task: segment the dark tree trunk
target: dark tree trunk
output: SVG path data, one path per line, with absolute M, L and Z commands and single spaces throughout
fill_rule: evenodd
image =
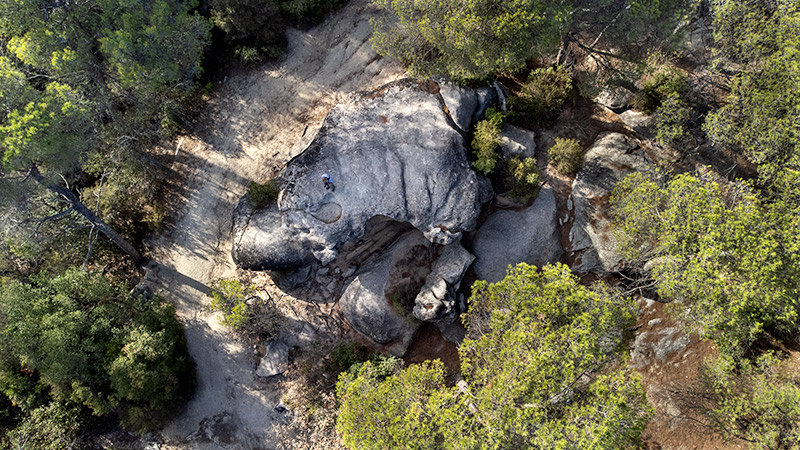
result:
M 47 183 L 39 172 L 35 166 L 31 171 L 30 176 L 37 182 L 51 191 L 64 197 L 70 202 L 74 209 L 96 227 L 97 230 L 101 232 L 132 258 L 134 264 L 138 265 L 142 260 L 141 254 L 126 240 L 116 232 L 81 202 L 76 195 L 69 190 L 61 186 Z

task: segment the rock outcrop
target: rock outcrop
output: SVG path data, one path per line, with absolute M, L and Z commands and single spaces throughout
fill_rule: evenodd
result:
M 572 196 L 574 203 L 574 221 L 570 237 L 573 252 L 581 252 L 580 263 L 573 267 L 574 272 L 593 272 L 603 274 L 616 270 L 623 257 L 618 250 L 610 228 L 609 203 L 610 194 L 617 183 L 630 173 L 647 170 L 648 164 L 641 149 L 633 139 L 618 133 L 605 133 L 598 138 L 585 154 L 583 167 L 572 184 Z
M 289 349 L 287 345 L 279 341 L 273 341 L 266 343 L 265 354 L 260 363 L 255 373 L 257 376 L 268 377 L 280 374 L 284 372 L 288 369 L 289 357 Z
M 473 241 L 473 251 L 476 256 L 474 270 L 479 278 L 491 282 L 497 282 L 504 278 L 508 266 L 523 262 L 538 266 L 559 261 L 563 252 L 557 232 L 557 211 L 555 197 L 551 189 L 544 187 L 533 204 L 522 211 L 500 210 L 491 215 L 477 232 Z
M 344 291 L 339 301 L 340 307 L 346 321 L 357 331 L 379 346 L 384 346 L 386 351 L 397 356 L 402 356 L 406 351 L 420 323 L 411 314 L 411 306 L 425 279 L 431 269 L 430 242 L 416 229 L 404 234 L 383 253 L 365 263 Z
M 460 243 L 452 243 L 444 247 L 431 272 L 426 278 L 425 283 L 416 298 L 413 313 L 417 319 L 430 322 L 445 321 L 453 321 L 456 316 L 457 291 L 464 274 L 472 263 L 475 257 L 462 247 Z
M 368 219 L 381 215 L 397 221 L 410 223 L 434 243 L 447 244 L 460 240 L 462 232 L 473 230 L 482 205 L 491 196 L 491 187 L 486 179 L 477 176 L 470 166 L 463 137 L 446 113 L 435 82 L 420 83 L 403 80 L 371 93 L 355 97 L 333 108 L 314 139 L 304 152 L 289 162 L 282 176 L 282 188 L 276 205 L 264 210 L 252 211 L 245 196 L 234 213 L 234 259 L 240 267 L 251 269 L 283 270 L 304 266 L 314 257 L 325 264 L 334 259 L 342 245 L 362 236 Z M 324 172 L 333 176 L 335 190 L 325 190 L 320 179 Z M 475 110 L 468 108 L 470 117 Z

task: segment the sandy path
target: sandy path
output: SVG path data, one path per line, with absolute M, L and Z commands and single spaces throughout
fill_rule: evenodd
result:
M 187 161 L 192 171 L 185 181 L 185 203 L 170 231 L 149 241 L 150 255 L 155 262 L 150 265 L 149 278 L 177 307 L 179 318 L 186 327 L 189 350 L 197 365 L 198 387 L 195 395 L 181 416 L 166 426 L 162 433 L 168 448 L 253 449 L 274 447 L 273 424 L 279 415 L 272 409 L 281 396 L 269 385 L 254 379 L 251 351 L 230 339 L 215 317 L 201 311 L 210 279 L 234 276 L 230 236 L 232 210 L 251 179 L 263 181 L 303 148 L 298 142 L 308 126 L 304 141 L 311 137 L 329 109 L 349 92 L 373 88 L 400 77 L 403 70 L 395 63 L 377 58 L 368 41 L 370 30 L 368 19 L 374 12 L 366 0 L 352 0 L 349 5 L 320 26 L 307 32 L 290 31 L 290 47 L 286 57 L 280 62 L 248 73 L 227 78 L 202 115 L 207 126 L 198 126 L 194 136 L 183 137 L 176 160 Z

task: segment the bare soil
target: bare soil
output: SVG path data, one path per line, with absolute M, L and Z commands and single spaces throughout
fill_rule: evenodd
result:
M 273 176 L 308 143 L 331 107 L 353 91 L 373 89 L 402 76 L 405 71 L 396 63 L 378 58 L 368 41 L 372 31 L 368 19 L 375 13 L 367 0 L 353 0 L 323 24 L 307 32 L 290 30 L 288 52 L 280 61 L 225 77 L 199 115 L 191 134 L 179 137 L 170 151 L 174 173 L 182 174 L 180 192 L 166 231 L 147 242 L 147 254 L 153 260 L 147 267 L 147 281 L 176 305 L 179 318 L 186 328 L 189 351 L 197 366 L 197 388 L 194 396 L 181 415 L 165 426 L 158 440 L 164 448 L 227 449 L 270 449 L 276 446 L 275 426 L 284 416 L 273 408 L 281 399 L 276 384 L 256 379 L 254 349 L 233 338 L 219 322 L 217 316 L 204 311 L 211 279 L 237 277 L 237 272 L 231 257 L 231 240 L 232 211 L 251 179 L 262 182 Z

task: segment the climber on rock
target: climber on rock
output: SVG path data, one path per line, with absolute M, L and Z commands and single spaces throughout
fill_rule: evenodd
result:
M 326 173 L 322 175 L 323 186 L 324 186 L 326 190 L 330 190 L 333 191 L 335 190 L 335 186 L 332 177 L 328 174 Z

